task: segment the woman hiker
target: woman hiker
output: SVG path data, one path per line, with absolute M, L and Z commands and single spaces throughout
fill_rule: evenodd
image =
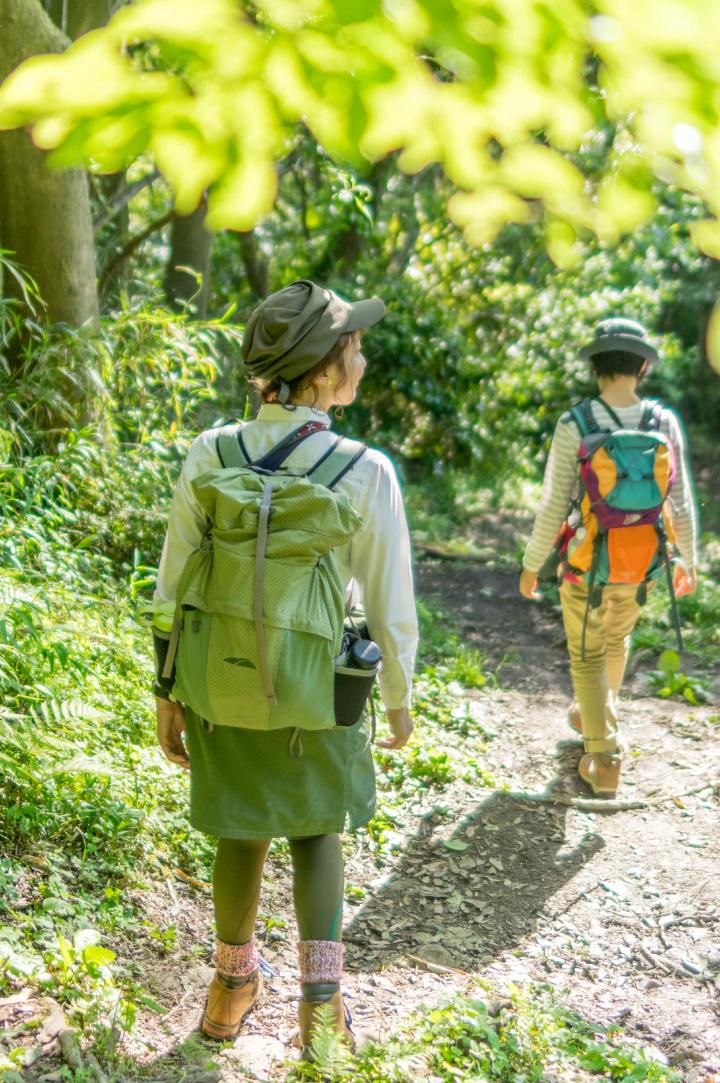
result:
M 168 760 L 190 771 L 190 820 L 194 827 L 219 839 L 212 878 L 216 933 L 216 972 L 209 989 L 201 1029 L 215 1038 L 233 1039 L 261 992 L 262 978 L 254 931 L 264 864 L 272 838 L 288 838 L 293 872 L 294 901 L 299 935 L 300 1044 L 307 1054 L 319 1005 L 330 1005 L 338 1033 L 349 1037 L 340 986 L 343 969 L 342 922 L 344 875 L 341 835 L 347 819 L 352 831 L 370 820 L 376 804 L 370 728 L 365 718 L 354 726 L 302 731 L 297 743 L 290 728 L 262 731 L 209 724 L 171 696 L 172 680 L 162 676 L 180 577 L 189 555 L 199 548 L 208 523 L 192 481 L 219 467 L 217 429 L 200 434 L 190 449 L 174 493 L 152 609 L 158 670 L 155 686 L 159 742 Z M 263 401 L 256 419 L 241 426 L 241 440 L 248 457 L 254 463 L 300 427 L 311 430 L 283 462 L 283 470 L 304 475 L 334 444 L 328 411 L 353 403 L 367 363 L 360 348 L 363 331 L 381 319 L 386 308 L 378 297 L 351 303 L 305 279 L 267 297 L 250 316 L 242 345 L 246 371 Z M 417 638 L 409 539 L 401 492 L 391 462 L 378 450 L 367 449 L 335 486 L 360 516 L 361 524 L 349 543 L 335 550 L 343 586 L 362 601 L 368 626 L 383 655 L 378 684 L 392 734 L 380 746 L 400 750 L 414 729 L 408 709 Z

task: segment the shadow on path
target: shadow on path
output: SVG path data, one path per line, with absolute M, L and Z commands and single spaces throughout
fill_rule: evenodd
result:
M 388 878 L 348 922 L 344 935 L 350 969 L 377 969 L 404 956 L 415 955 L 429 962 L 465 970 L 487 963 L 531 933 L 541 912 L 547 912 L 549 900 L 606 844 L 598 833 L 587 834 L 571 849 L 565 843 L 566 808 L 531 804 L 505 793 L 495 792 L 465 814 L 449 835 L 445 816 L 435 813 L 424 819 Z M 550 784 L 553 788 L 563 781 L 560 777 Z

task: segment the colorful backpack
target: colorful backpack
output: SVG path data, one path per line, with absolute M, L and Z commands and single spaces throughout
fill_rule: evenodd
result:
M 662 407 L 656 400 L 645 400 L 638 429 L 625 429 L 617 415 L 603 402 L 603 408 L 618 428 L 603 428 L 595 421 L 591 399 L 586 399 L 569 410 L 582 436 L 578 452 L 579 492 L 561 532 L 559 548 L 563 578 L 588 583 L 588 598 L 582 637 L 582 656 L 585 657 L 585 636 L 589 610 L 601 606 L 603 586 L 611 584 L 637 584 L 637 601 L 643 606 L 647 597 L 647 584 L 665 573 L 670 594 L 673 619 L 681 651 L 682 640 L 673 586 L 670 547 L 676 540 L 668 498 L 677 473 L 676 457 L 672 443 L 660 430 Z
M 176 661 L 173 698 L 188 705 L 209 724 L 268 731 L 288 727 L 316 730 L 335 726 L 334 692 L 335 660 L 341 649 L 346 601 L 334 550 L 351 539 L 362 523 L 347 497 L 333 488 L 367 450 L 364 445 L 339 437 L 305 475 L 281 470 L 283 461 L 300 442 L 327 426 L 311 421 L 293 432 L 261 459 L 251 462 L 242 439 L 242 426 L 222 429 L 216 443 L 220 466 L 193 480 L 192 488 L 207 517 L 207 528 L 199 546 L 187 559 L 178 586 L 174 624 L 162 677 L 171 678 Z

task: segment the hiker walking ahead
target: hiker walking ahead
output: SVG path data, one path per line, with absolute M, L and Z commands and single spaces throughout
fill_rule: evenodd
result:
M 614 795 L 619 784 L 621 761 L 618 731 L 617 702 L 629 653 L 630 637 L 649 589 L 657 578 L 666 577 L 676 624 L 675 596 L 691 593 L 696 589 L 696 517 L 686 445 L 680 421 L 674 413 L 654 400 L 642 400 L 637 393 L 638 384 L 658 356 L 641 324 L 622 318 L 603 321 L 581 354 L 589 360 L 598 382 L 599 398 L 585 400 L 560 417 L 550 449 L 540 506 L 524 557 L 519 589 L 526 598 L 535 599 L 538 573 L 555 551 L 561 584 L 560 595 L 576 703 L 569 709 L 569 723 L 583 735 L 585 752 L 578 771 L 596 794 Z M 683 559 L 670 563 L 674 551 Z
M 203 432 L 192 445 L 175 490 L 153 606 L 159 674 L 156 686 L 159 741 L 168 759 L 190 770 L 191 825 L 219 839 L 213 877 L 217 971 L 209 990 L 202 1026 L 205 1033 L 225 1040 L 234 1037 L 260 993 L 262 978 L 254 931 L 264 864 L 272 838 L 288 838 L 299 939 L 300 1043 L 308 1054 L 319 1006 L 329 1004 L 339 1033 L 348 1038 L 341 991 L 344 876 L 340 832 L 367 823 L 376 808 L 370 725 L 361 712 L 379 652 L 383 653 L 379 684 L 392 734 L 382 747 L 402 749 L 413 729 L 408 708 L 417 638 L 408 531 L 395 470 L 383 454 L 332 434 L 327 410 L 352 403 L 367 363 L 359 349 L 362 333 L 385 314 L 379 298 L 350 303 L 309 281 L 299 281 L 268 297 L 250 316 L 243 343 L 246 370 L 260 391 L 262 405 L 255 421 Z M 346 593 L 352 581 L 352 594 L 361 596 L 369 631 L 343 657 L 344 691 L 335 703 L 336 658 L 341 649 Z

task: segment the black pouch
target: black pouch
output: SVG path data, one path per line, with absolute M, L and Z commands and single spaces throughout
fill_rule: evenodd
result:
M 335 670 L 334 691 L 335 721 L 338 726 L 350 727 L 355 725 L 361 718 L 366 705 L 372 693 L 372 689 L 376 678 L 376 671 L 361 670 L 353 667 L 336 666 Z
M 352 727 L 360 720 L 367 703 L 371 696 L 379 665 L 380 657 L 376 645 L 371 641 L 366 625 L 357 625 L 350 615 L 346 623 L 341 654 L 336 661 L 334 684 L 334 705 L 336 726 Z M 372 668 L 362 668 L 348 663 L 353 645 L 363 644 L 376 650 L 378 661 Z

